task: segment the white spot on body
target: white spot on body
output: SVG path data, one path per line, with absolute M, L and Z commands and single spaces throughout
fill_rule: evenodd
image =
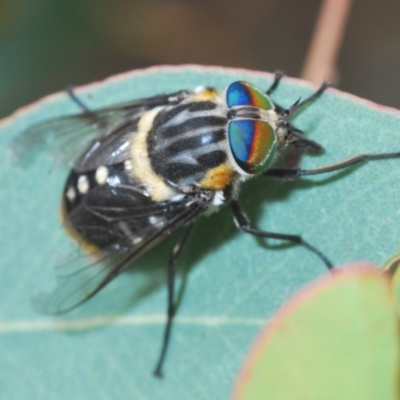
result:
M 105 166 L 99 166 L 96 171 L 95 176 L 95 178 L 97 182 L 99 185 L 103 185 L 107 182 L 108 174 L 108 168 Z
M 156 225 L 163 224 L 163 220 L 165 220 L 161 217 L 153 216 L 150 216 L 148 220 L 151 225 Z
M 222 191 L 216 191 L 213 200 L 213 205 L 218 206 L 224 204 L 225 200 L 225 199 L 224 195 Z
M 124 163 L 124 169 L 127 171 L 131 171 L 133 168 L 131 160 L 126 160 Z
M 201 93 L 206 89 L 205 86 L 198 86 L 194 89 L 194 93 L 199 94 Z
M 157 217 L 153 216 L 150 216 L 149 219 L 150 224 L 154 225 L 155 224 L 157 223 Z
M 138 237 L 137 237 L 132 240 L 132 244 L 135 245 L 141 242 L 142 240 L 142 238 Z
M 175 202 L 181 201 L 185 196 L 185 194 L 178 194 L 174 195 L 173 197 L 171 197 L 170 201 Z
M 66 196 L 70 202 L 73 202 L 74 201 L 76 197 L 76 193 L 75 189 L 71 186 L 67 189 Z
M 87 175 L 81 175 L 78 179 L 77 187 L 79 192 L 82 194 L 86 194 L 88 192 L 89 188 L 89 182 L 87 177 L 85 176 Z
M 107 178 L 107 183 L 111 186 L 115 186 L 113 187 L 120 185 L 121 183 L 120 177 L 117 175 L 113 175 Z

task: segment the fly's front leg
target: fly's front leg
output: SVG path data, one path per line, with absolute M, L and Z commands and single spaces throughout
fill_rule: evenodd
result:
M 329 270 L 334 266 L 329 260 L 323 253 L 307 242 L 298 235 L 276 233 L 259 230 L 252 228 L 250 222 L 248 218 L 241 208 L 237 200 L 233 200 L 230 204 L 234 215 L 234 219 L 235 223 L 239 230 L 249 233 L 255 236 L 259 237 L 282 240 L 298 244 L 304 247 L 313 253 L 321 259 Z
M 161 378 L 163 376 L 162 369 L 165 359 L 169 343 L 173 319 L 176 312 L 175 295 L 174 297 L 176 269 L 175 268 L 176 262 L 184 247 L 188 239 L 193 228 L 193 224 L 190 224 L 184 231 L 178 241 L 173 248 L 170 258 L 167 271 L 167 286 L 168 292 L 167 321 L 165 327 L 160 355 L 154 371 L 154 375 Z
M 317 99 L 332 85 L 324 81 L 321 86 L 311 95 L 302 101 L 300 99 L 294 103 L 291 107 L 287 108 L 283 107 L 280 105 L 274 102 L 275 109 L 277 113 L 282 117 L 280 118 L 286 118 L 291 116 L 310 103 L 314 102 Z M 276 71 L 274 81 L 266 92 L 268 96 L 272 94 L 276 89 L 278 87 L 281 80 L 284 75 L 284 73 L 280 71 Z
M 270 87 L 267 89 L 266 94 L 269 96 L 276 90 L 279 85 L 280 82 L 284 75 L 285 74 L 281 71 L 276 71 L 275 73 L 274 80 Z M 274 102 L 273 101 L 275 108 L 276 112 L 279 114 L 285 110 L 285 108 L 281 106 Z
M 266 93 L 268 96 L 272 94 L 277 88 L 278 87 L 281 80 L 284 75 L 284 72 L 280 71 L 276 71 L 274 76 L 274 80 L 270 87 L 267 89 Z
M 331 172 L 342 170 L 352 166 L 366 162 L 375 160 L 392 159 L 400 158 L 400 152 L 396 152 L 394 153 L 370 154 L 362 154 L 337 163 L 314 169 L 307 170 L 301 169 L 272 168 L 264 172 L 263 175 L 266 176 L 281 178 L 286 179 L 292 179 L 297 178 L 303 176 L 316 175 Z
M 317 90 L 311 95 L 302 101 L 300 100 L 302 99 L 297 100 L 292 106 L 286 109 L 279 113 L 281 118 L 285 118 L 293 116 L 296 113 L 304 107 L 309 104 L 313 102 L 321 96 L 328 88 L 332 86 L 332 85 L 327 82 L 323 82 L 319 89 Z

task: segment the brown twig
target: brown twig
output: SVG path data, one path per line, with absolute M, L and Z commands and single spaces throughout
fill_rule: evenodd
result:
M 351 6 L 352 0 L 324 0 L 322 4 L 314 32 L 301 76 L 308 81 L 315 83 L 319 83 L 325 79 L 331 82 L 335 81 L 337 57 L 343 37 L 347 19 Z

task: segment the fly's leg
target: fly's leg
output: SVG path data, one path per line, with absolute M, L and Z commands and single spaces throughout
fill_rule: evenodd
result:
M 400 152 L 395 152 L 393 153 L 369 154 L 361 154 L 340 162 L 322 167 L 308 170 L 300 169 L 271 168 L 263 173 L 264 176 L 277 177 L 277 178 L 292 179 L 297 178 L 302 176 L 315 175 L 331 172 L 337 171 L 366 162 L 375 160 L 392 159 L 400 158 Z
M 298 235 L 285 234 L 269 232 L 255 229 L 251 227 L 249 219 L 239 205 L 238 201 L 234 200 L 230 203 L 234 216 L 234 221 L 239 230 L 246 232 L 258 237 L 268 238 L 282 240 L 298 244 L 304 247 L 313 253 L 321 259 L 324 263 L 328 269 L 333 269 L 333 264 L 329 260 L 323 253 L 307 242 Z
M 284 75 L 285 74 L 281 71 L 276 71 L 275 73 L 274 80 L 269 88 L 267 89 L 266 94 L 269 96 L 276 90 L 279 85 L 280 82 Z M 275 110 L 280 114 L 285 111 L 285 108 L 274 102 Z
M 267 89 L 266 94 L 269 96 L 276 90 L 281 80 L 284 75 L 284 72 L 280 71 L 276 71 L 274 76 L 274 80 L 270 87 Z
M 164 333 L 160 355 L 154 371 L 154 375 L 160 378 L 163 376 L 162 369 L 165 359 L 169 343 L 173 319 L 176 312 L 176 305 L 174 297 L 175 281 L 176 270 L 175 268 L 176 262 L 184 247 L 188 239 L 193 228 L 193 223 L 186 228 L 173 249 L 170 257 L 167 272 L 168 303 L 167 310 L 167 321 L 165 326 Z
M 82 109 L 84 113 L 89 114 L 93 113 L 92 112 L 89 107 L 87 107 L 83 101 L 74 93 L 74 87 L 70 85 L 65 89 L 65 90 L 68 95 L 72 101 L 76 104 Z
M 275 109 L 281 118 L 286 118 L 291 116 L 310 103 L 314 101 L 320 97 L 328 88 L 332 86 L 332 85 L 324 81 L 318 90 L 304 100 L 298 99 L 290 108 L 286 108 L 274 102 Z M 266 92 L 268 96 L 272 94 L 277 88 L 284 74 L 282 71 L 277 71 L 275 74 L 274 80 L 273 82 Z
M 313 102 L 319 98 L 328 88 L 332 86 L 332 85 L 326 82 L 323 82 L 319 89 L 317 90 L 311 95 L 302 101 L 300 100 L 302 99 L 297 100 L 292 106 L 279 112 L 278 110 L 278 114 L 279 113 L 281 118 L 285 118 L 290 117 L 307 105 Z

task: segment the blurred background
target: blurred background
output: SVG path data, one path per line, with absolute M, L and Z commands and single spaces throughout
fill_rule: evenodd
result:
M 290 76 L 300 76 L 321 4 L 319 0 L 88 0 L 0 0 L 0 117 L 6 116 L 14 110 L 47 94 L 64 89 L 68 84 L 79 85 L 102 79 L 124 71 L 160 64 L 176 64 L 191 63 L 237 67 L 266 71 L 283 70 Z M 397 85 L 397 76 L 400 70 L 400 0 L 354 0 L 352 6 L 339 55 L 337 72 L 338 88 L 383 104 L 400 108 L 400 94 Z

